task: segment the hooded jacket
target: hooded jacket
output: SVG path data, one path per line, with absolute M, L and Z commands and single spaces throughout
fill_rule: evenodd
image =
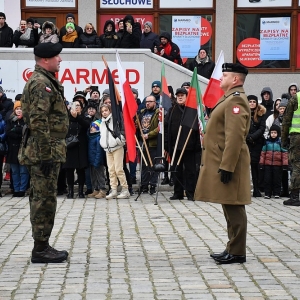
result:
M 12 28 L 9 27 L 5 21 L 3 28 L 0 28 L 0 47 L 12 47 L 13 45 L 13 32 Z
M 261 104 L 266 108 L 266 112 L 265 117 L 267 118 L 272 114 L 274 110 L 273 108 L 274 104 L 273 97 L 273 93 L 270 87 L 264 87 L 261 92 L 261 96 L 262 100 Z M 264 100 L 263 95 L 264 92 L 268 92 L 270 95 L 270 99 L 268 101 Z
M 118 48 L 140 48 L 140 42 L 142 34 L 141 27 L 140 23 L 134 21 L 133 17 L 131 15 L 127 15 L 124 19 L 123 24 L 124 22 L 124 29 L 125 27 L 122 37 L 118 40 L 117 47 Z M 126 27 L 126 22 L 130 22 L 132 26 L 132 33 L 127 32 Z
M 101 48 L 100 40 L 95 30 L 93 30 L 92 33 L 83 32 L 79 37 L 79 47 L 82 48 Z
M 290 96 L 291 98 L 290 89 L 292 86 L 296 86 L 297 92 L 299 91 L 299 88 L 297 83 L 291 83 L 288 88 L 288 93 Z
M 111 20 L 107 20 L 105 23 L 103 30 L 104 34 L 100 35 L 100 47 L 103 48 L 115 48 L 118 42 L 118 37 L 116 32 L 115 31 L 115 23 Z M 112 25 L 112 30 L 110 31 L 107 30 L 107 27 L 109 24 Z
M 159 37 L 160 40 L 163 37 L 167 39 L 168 41 L 169 42 L 165 45 L 160 44 L 157 50 L 158 50 L 158 53 L 156 54 L 160 55 L 161 50 L 164 50 L 164 55 L 163 53 L 162 57 L 178 64 L 181 65 L 183 64 L 180 54 L 180 50 L 177 44 L 173 43 L 171 40 L 170 34 L 167 32 L 163 32 Z
M 59 41 L 58 35 L 56 33 L 56 27 L 52 22 L 48 21 L 47 21 L 43 23 L 42 28 L 42 33 L 39 40 L 39 43 L 47 43 L 49 42 L 54 43 L 58 43 Z M 47 34 L 46 31 L 46 26 L 47 28 L 51 27 L 51 34 Z

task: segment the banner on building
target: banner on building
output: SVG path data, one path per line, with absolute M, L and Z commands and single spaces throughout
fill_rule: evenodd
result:
M 212 33 L 212 26 L 208 20 L 199 16 L 172 16 L 172 41 L 179 46 L 180 50 L 181 57 L 190 58 L 195 57 L 198 53 L 200 47 L 205 44 L 211 39 Z
M 29 7 L 52 7 L 50 8 L 64 7 L 75 8 L 76 6 L 76 0 L 26 0 L 26 6 Z
M 237 7 L 245 7 L 249 8 L 258 7 L 291 7 L 292 5 L 292 0 L 237 0 Z
M 100 0 L 100 8 L 118 9 L 119 8 L 132 8 L 142 8 L 146 9 L 153 8 L 153 0 Z
M 101 94 L 102 94 L 103 90 L 109 87 L 107 70 L 103 62 L 75 61 L 62 61 L 60 65 L 60 70 L 57 76 L 64 87 L 65 96 L 68 101 L 72 101 L 75 92 L 82 90 L 91 85 L 98 86 Z M 1 85 L 8 98 L 14 99 L 17 94 L 22 93 L 24 87 L 34 70 L 35 62 L 32 60 L 2 60 L 0 63 L 0 79 Z M 131 87 L 136 88 L 140 95 L 144 95 L 144 62 L 123 62 L 124 71 Z M 117 65 L 115 61 L 108 63 L 110 67 L 113 78 L 116 84 L 119 84 Z
M 260 60 L 290 60 L 290 17 L 278 17 L 274 18 L 260 18 Z
M 187 1 L 179 0 L 160 0 L 160 8 L 213 8 L 213 0 L 200 0 L 202 1 L 196 0 L 191 0 Z

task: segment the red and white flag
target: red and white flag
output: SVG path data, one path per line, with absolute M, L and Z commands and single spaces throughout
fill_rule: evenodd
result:
M 123 116 L 126 141 L 128 156 L 129 161 L 134 162 L 136 158 L 136 150 L 135 143 L 136 145 L 135 136 L 136 129 L 133 119 L 137 111 L 137 104 L 126 76 L 122 67 L 120 57 L 118 52 L 116 52 L 117 67 L 118 71 L 119 79 L 119 87 L 120 91 L 123 110 Z
M 224 95 L 224 91 L 220 88 L 220 84 L 222 75 L 222 66 L 224 62 L 224 55 L 223 50 L 222 50 L 219 56 L 213 72 L 203 96 L 203 102 L 205 106 L 209 108 L 213 108 L 221 97 Z

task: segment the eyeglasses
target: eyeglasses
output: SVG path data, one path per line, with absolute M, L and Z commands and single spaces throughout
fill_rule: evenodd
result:
M 93 28 L 86 28 L 86 30 L 93 30 Z

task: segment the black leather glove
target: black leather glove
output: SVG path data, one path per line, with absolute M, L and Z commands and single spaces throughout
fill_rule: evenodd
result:
M 218 173 L 221 173 L 221 182 L 224 184 L 226 184 L 230 182 L 232 178 L 232 174 L 234 173 L 231 172 L 220 169 L 219 169 Z
M 42 171 L 43 175 L 47 177 L 50 173 L 52 168 L 53 168 L 53 161 L 51 160 L 45 160 L 41 162 L 40 169 Z

